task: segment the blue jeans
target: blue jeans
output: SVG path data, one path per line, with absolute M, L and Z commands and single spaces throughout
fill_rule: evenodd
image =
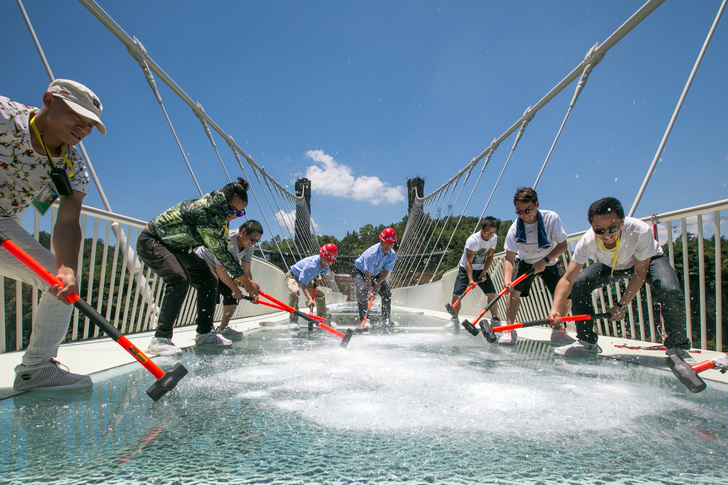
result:
M 662 314 L 667 335 L 664 345 L 669 349 L 676 348 L 689 349 L 692 345 L 686 333 L 686 318 L 683 292 L 676 274 L 665 255 L 660 255 L 652 258 L 649 265 L 646 281 L 651 287 L 657 300 L 662 306 Z M 573 285 L 571 292 L 571 296 L 573 304 L 572 311 L 573 315 L 588 314 L 593 313 L 592 300 L 592 291 L 610 284 L 612 277 L 612 268 L 598 261 L 580 272 Z M 576 322 L 578 338 L 590 343 L 596 343 L 599 337 L 593 330 L 593 321 Z M 615 281 L 630 278 L 634 271 L 634 267 L 623 270 L 614 270 L 613 277 Z

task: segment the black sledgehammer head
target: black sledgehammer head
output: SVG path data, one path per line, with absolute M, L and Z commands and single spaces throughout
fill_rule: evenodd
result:
M 457 318 L 457 314 L 456 314 L 454 309 L 450 303 L 446 303 L 445 307 L 447 312 L 453 317 Z
M 340 345 L 342 348 L 346 348 L 354 333 L 352 329 L 347 329 L 345 336 L 343 337 Z
M 673 373 L 683 385 L 684 385 L 693 393 L 697 393 L 706 389 L 706 384 L 694 369 L 687 363 L 678 356 L 673 354 L 666 358 L 666 363 Z
M 481 328 L 483 335 L 490 344 L 496 342 L 497 338 L 492 328 L 491 324 L 481 320 L 479 324 Z
M 182 378 L 189 372 L 181 363 L 178 363 L 173 366 L 171 370 L 167 372 L 152 385 L 148 388 L 146 392 L 154 401 L 158 401 L 164 394 L 173 389 Z
M 471 324 L 468 320 L 464 320 L 461 324 L 466 330 L 474 336 L 478 336 L 479 332 L 475 326 Z

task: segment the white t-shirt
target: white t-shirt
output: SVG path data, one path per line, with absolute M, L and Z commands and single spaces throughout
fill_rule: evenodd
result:
M 19 215 L 28 207 L 35 196 L 47 185 L 52 184 L 49 174 L 50 168 L 46 153 L 39 154 L 34 151 L 31 142 L 29 123 L 30 115 L 40 110 L 13 101 L 0 95 L 0 216 L 11 217 Z M 74 147 L 70 147 L 67 157 L 73 166 L 74 175 L 69 178 L 71 186 L 75 191 L 87 193 L 89 189 L 89 180 L 84 161 L 79 155 Z M 56 165 L 70 174 L 70 170 L 61 156 L 52 158 Z
M 530 224 L 524 224 L 526 233 L 526 243 L 520 243 L 516 241 L 516 233 L 518 220 L 514 221 L 507 234 L 504 245 L 504 250 L 517 253 L 518 258 L 528 264 L 533 264 L 544 258 L 553 250 L 555 246 L 567 239 L 567 235 L 562 225 L 560 217 L 557 213 L 549 210 L 540 210 L 544 225 L 545 230 L 550 246 L 540 249 L 538 246 L 538 222 Z M 547 264 L 550 266 L 559 263 L 557 258 Z
M 492 249 L 495 250 L 497 243 L 497 236 L 493 235 L 489 240 L 483 240 L 479 231 L 469 236 L 466 242 L 462 257 L 459 264 L 460 267 L 466 267 L 467 255 L 467 249 L 475 253 L 473 258 L 472 265 L 473 270 L 482 270 L 489 251 Z
M 578 264 L 584 264 L 591 258 L 617 270 L 627 269 L 633 267 L 636 260 L 644 261 L 654 256 L 664 254 L 658 242 L 654 239 L 651 227 L 646 223 L 638 219 L 630 217 L 625 217 L 624 222 L 616 249 L 616 265 L 615 261 L 615 250 L 607 250 L 599 242 L 591 228 L 579 240 L 571 259 Z
M 237 238 L 239 230 L 236 229 L 229 232 L 230 240 L 228 247 L 228 251 L 234 256 L 236 260 L 241 261 L 251 262 L 254 250 L 254 246 L 240 250 L 238 249 Z M 222 265 L 214 255 L 210 249 L 204 246 L 201 246 L 194 249 L 196 254 L 211 264 L 213 268 L 217 265 Z

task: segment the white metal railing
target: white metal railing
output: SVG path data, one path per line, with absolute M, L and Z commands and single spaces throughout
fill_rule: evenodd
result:
M 678 263 L 678 276 L 682 280 L 685 297 L 686 325 L 694 347 L 709 350 L 727 351 L 723 336 L 724 316 L 722 266 L 727 262 L 721 251 L 726 249 L 723 240 L 728 232 L 724 221 L 728 220 L 728 199 L 712 203 L 644 218 L 642 220 L 653 226 L 660 242 L 674 267 Z M 631 303 L 626 320 L 607 325 L 600 321 L 597 330 L 599 334 L 656 343 L 661 343 L 659 306 L 652 299 L 649 285 L 645 285 Z M 442 311 L 451 298 L 454 280 L 457 273 L 456 268 L 447 272 L 441 280 L 427 285 L 406 287 L 393 290 L 393 302 L 398 305 Z M 529 297 L 521 299 L 517 318 L 522 321 L 544 318 L 548 314 L 552 300 L 541 279 L 537 277 Z M 592 297 L 596 312 L 602 312 L 614 304 L 624 291 L 627 281 L 623 281 L 595 291 Z M 477 315 L 487 303 L 485 295 L 478 291 L 477 298 L 469 297 L 462 301 L 461 315 Z M 503 287 L 502 263 L 505 253 L 495 255 L 491 275 L 497 288 Z M 568 235 L 569 247 L 561 259 L 566 266 L 570 260 L 575 244 L 585 232 Z M 505 303 L 505 297 L 497 304 L 502 318 L 505 314 Z M 708 266 L 711 254 L 714 262 Z

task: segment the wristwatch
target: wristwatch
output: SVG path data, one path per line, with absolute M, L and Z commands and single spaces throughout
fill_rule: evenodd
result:
M 617 306 L 626 314 L 628 311 L 629 306 L 617 303 Z
M 546 256 L 544 257 L 543 258 L 543 259 L 547 265 L 550 261 L 550 259 Z

